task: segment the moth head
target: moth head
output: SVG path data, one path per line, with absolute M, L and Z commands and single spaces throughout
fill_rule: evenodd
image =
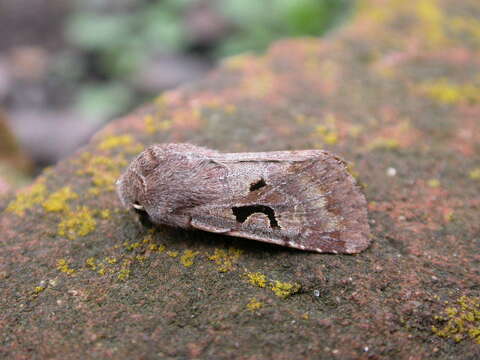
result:
M 147 187 L 145 177 L 138 172 L 135 166 L 130 166 L 120 178 L 116 181 L 117 191 L 118 195 L 124 207 L 135 212 L 145 212 L 145 203 Z

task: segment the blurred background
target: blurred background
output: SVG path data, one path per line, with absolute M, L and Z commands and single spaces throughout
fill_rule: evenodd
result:
M 0 163 L 7 161 L 21 172 L 32 174 L 70 154 L 107 121 L 127 112 L 157 95 L 162 91 L 202 77 L 222 57 L 248 51 L 261 52 L 273 41 L 279 38 L 297 36 L 320 36 L 351 17 L 354 5 L 353 0 L 80 0 L 0 0 Z M 3 185 L 0 178 L 0 194 Z

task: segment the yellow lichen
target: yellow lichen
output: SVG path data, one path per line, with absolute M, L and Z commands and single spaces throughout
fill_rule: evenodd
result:
M 95 230 L 96 226 L 96 222 L 92 215 L 92 211 L 88 207 L 84 206 L 79 208 L 74 211 L 67 211 L 63 219 L 58 226 L 58 234 L 61 236 L 65 236 L 70 239 L 73 240 L 78 237 L 85 236 Z
M 149 114 L 144 117 L 144 121 L 145 131 L 150 134 L 154 134 L 157 130 L 157 128 L 155 125 L 154 117 L 150 114 Z
M 87 192 L 92 195 L 97 195 L 104 191 L 115 191 L 115 183 L 120 175 L 122 170 L 128 163 L 125 158 L 121 155 L 115 157 L 97 156 L 93 156 L 89 153 L 83 153 L 80 158 L 82 169 L 76 172 L 77 175 L 86 175 L 91 176 L 92 186 Z
M 275 294 L 277 296 L 285 299 L 286 298 L 298 292 L 301 288 L 300 284 L 294 283 L 275 281 L 272 285 L 271 289 Z
M 315 135 L 320 137 L 325 144 L 332 145 L 338 143 L 338 133 L 335 126 L 336 120 L 335 116 L 333 114 L 329 114 L 323 119 L 324 124 L 317 125 L 314 131 Z
M 118 279 L 123 281 L 129 278 L 131 272 L 130 268 L 132 261 L 129 259 L 127 259 L 123 261 L 122 266 L 119 272 L 117 277 Z
M 248 310 L 253 311 L 260 309 L 263 305 L 263 303 L 259 301 L 256 300 L 256 298 L 252 298 L 246 306 Z
M 188 267 L 192 266 L 193 264 L 193 262 L 194 258 L 200 253 L 197 251 L 187 250 L 186 249 L 180 259 L 181 262 L 183 266 Z
M 451 221 L 455 218 L 455 214 L 453 210 L 449 210 L 445 212 L 443 217 L 446 222 L 450 222 Z
M 450 18 L 448 24 L 451 29 L 456 33 L 460 35 L 466 34 L 470 36 L 480 45 L 480 22 L 477 17 L 471 16 L 456 16 Z
M 217 266 L 217 270 L 220 272 L 226 272 L 232 270 L 235 263 L 236 263 L 242 252 L 240 249 L 236 249 L 231 247 L 227 250 L 219 249 L 215 249 L 214 254 L 209 256 L 208 259 L 215 262 Z
M 359 175 L 358 171 L 355 170 L 354 166 L 355 165 L 351 163 L 347 163 L 346 168 L 347 172 L 354 178 L 358 180 Z
M 432 188 L 436 188 L 440 187 L 441 184 L 439 180 L 434 178 L 433 179 L 429 179 L 427 182 L 427 185 Z
M 326 134 L 323 139 L 325 143 L 329 145 L 333 145 L 337 143 L 338 143 L 338 134 L 333 132 L 329 132 L 331 133 Z
M 37 295 L 45 290 L 47 288 L 44 286 L 36 286 L 33 291 L 34 294 Z
M 236 105 L 232 104 L 227 104 L 224 106 L 224 110 L 227 114 L 231 115 L 235 113 L 236 113 L 237 109 Z
M 104 264 L 102 263 L 101 263 L 98 265 L 99 269 L 98 268 L 97 273 L 101 276 L 105 275 L 106 271 L 106 268 Z
M 95 271 L 97 269 L 97 265 L 94 257 L 90 257 L 85 261 L 87 268 L 88 268 L 93 271 Z
M 140 242 L 136 242 L 132 243 L 124 242 L 123 244 L 126 250 L 129 251 L 133 251 L 133 250 L 138 248 L 142 246 L 142 243 Z
M 447 22 L 446 17 L 443 12 L 442 8 L 438 5 L 438 0 L 420 0 L 417 4 L 417 13 L 420 20 L 418 32 L 424 36 L 428 46 L 431 47 L 438 47 L 445 43 L 447 39 L 444 28 Z
M 259 272 L 251 273 L 253 272 L 247 272 L 246 275 L 248 279 L 248 282 L 253 285 L 256 286 L 263 288 L 265 288 L 267 281 L 267 279 L 265 275 Z
M 255 76 L 250 77 L 248 76 L 242 81 L 240 85 L 243 93 L 247 96 L 255 98 L 263 98 L 271 94 L 275 87 L 276 78 L 274 74 L 266 68 L 257 70 Z
M 167 255 L 174 258 L 178 256 L 178 251 L 167 251 Z
M 45 200 L 46 186 L 40 182 L 33 185 L 27 189 L 21 192 L 17 195 L 16 199 L 9 203 L 8 208 L 7 206 L 6 211 L 14 213 L 20 216 L 24 215 L 26 210 L 32 208 L 34 205 L 39 204 Z
M 446 307 L 443 312 L 444 316 L 437 316 L 433 317 L 441 324 L 438 326 L 432 326 L 432 332 L 438 336 L 451 339 L 457 342 L 470 338 L 480 345 L 480 298 L 474 297 L 462 296 L 451 306 Z
M 69 265 L 66 259 L 59 259 L 57 262 L 57 270 L 58 270 L 69 275 L 71 275 L 75 273 L 77 271 L 74 269 L 69 267 Z
M 114 257 L 107 257 L 103 260 L 106 262 L 111 265 L 115 264 L 117 263 L 117 259 Z
M 475 168 L 469 172 L 469 178 L 473 180 L 480 180 L 480 168 Z
M 429 97 L 434 100 L 441 103 L 450 105 L 464 102 L 471 103 L 476 103 L 480 102 L 480 86 L 469 84 L 460 85 L 452 83 L 447 79 L 439 79 L 432 81 L 423 83 L 421 86 L 421 90 Z
M 66 211 L 70 209 L 67 203 L 70 200 L 78 198 L 78 195 L 74 192 L 73 192 L 69 186 L 66 186 L 56 192 L 52 193 L 42 205 L 46 211 L 51 212 L 57 212 Z
M 116 277 L 120 280 L 127 280 L 130 275 L 130 269 L 126 268 L 124 268 L 120 270 L 118 276 Z
M 130 135 L 120 135 L 118 136 L 109 136 L 104 139 L 97 147 L 101 150 L 108 150 L 113 149 L 119 147 L 126 146 L 130 145 L 134 143 L 134 138 Z
M 153 115 L 150 114 L 145 116 L 144 120 L 145 130 L 147 133 L 151 134 L 155 133 L 159 131 L 165 131 L 171 128 L 173 121 L 171 120 L 159 120 L 155 119 Z
M 153 239 L 152 234 L 149 234 L 144 237 L 142 242 L 144 243 L 142 244 L 148 244 L 152 243 Z
M 380 149 L 387 150 L 391 150 L 399 148 L 400 146 L 399 142 L 395 139 L 391 138 L 378 137 L 368 144 L 367 148 L 370 150 L 375 150 Z
M 110 210 L 106 209 L 105 210 L 101 210 L 100 213 L 100 217 L 103 219 L 109 219 L 111 217 L 111 213 Z
M 351 137 L 356 138 L 360 135 L 365 131 L 364 127 L 361 125 L 350 125 L 350 126 L 348 129 L 348 133 Z

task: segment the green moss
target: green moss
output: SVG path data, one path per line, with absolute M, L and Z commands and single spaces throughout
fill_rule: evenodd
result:
M 194 262 L 193 261 L 195 258 L 199 253 L 200 252 L 195 252 L 191 250 L 185 250 L 183 254 L 180 259 L 180 263 L 181 262 L 183 266 L 188 267 L 192 266 Z
M 454 341 L 459 342 L 469 338 L 480 344 L 480 298 L 474 297 L 462 296 L 452 305 L 446 307 L 441 316 L 435 316 L 435 320 L 439 322 L 439 326 L 432 326 L 432 332 L 438 336 L 445 338 L 453 339 Z
M 278 281 L 274 281 L 272 286 L 271 289 L 275 294 L 277 296 L 285 299 L 286 298 L 298 292 L 301 288 L 300 284 L 296 283 L 282 282 Z
M 65 236 L 70 239 L 73 240 L 78 237 L 85 236 L 95 230 L 96 226 L 96 222 L 93 217 L 93 213 L 88 207 L 84 206 L 79 208 L 75 211 L 67 211 L 63 219 L 58 226 L 58 234 L 61 236 Z
M 68 201 L 78 198 L 78 195 L 74 192 L 73 192 L 69 186 L 66 186 L 54 193 L 49 196 L 46 201 L 44 201 L 42 205 L 45 210 L 49 212 L 58 212 L 65 211 L 69 210 Z
M 246 275 L 249 283 L 255 286 L 262 287 L 260 288 L 265 288 L 267 283 L 267 279 L 265 275 L 259 272 L 251 273 L 253 272 L 248 272 L 244 275 Z
M 215 249 L 214 254 L 209 256 L 208 259 L 215 262 L 217 266 L 217 270 L 220 272 L 227 272 L 233 270 L 234 265 L 238 260 L 242 252 L 240 249 L 236 249 L 231 246 L 228 250 L 220 249 Z
M 43 202 L 45 198 L 46 190 L 46 186 L 42 182 L 38 182 L 27 189 L 21 192 L 17 195 L 16 199 L 9 203 L 8 208 L 7 206 L 6 211 L 14 213 L 20 216 L 24 215 L 26 210 L 31 208 L 34 206 Z

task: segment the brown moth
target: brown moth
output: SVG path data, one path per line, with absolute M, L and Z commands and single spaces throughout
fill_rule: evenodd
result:
M 164 144 L 150 146 L 134 160 L 117 182 L 119 197 L 125 207 L 147 215 L 151 223 L 189 229 L 195 229 L 256 240 L 304 250 L 333 253 L 357 253 L 367 248 L 371 240 L 367 215 L 366 199 L 347 170 L 345 162 L 336 156 L 320 150 L 285 151 L 250 153 L 224 153 L 188 144 Z

